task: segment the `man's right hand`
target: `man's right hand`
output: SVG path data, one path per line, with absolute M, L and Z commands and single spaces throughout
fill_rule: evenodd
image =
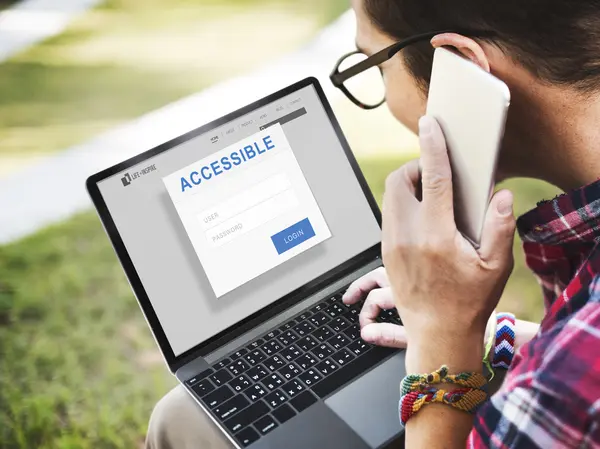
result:
M 365 298 L 365 302 L 359 316 L 362 339 L 369 343 L 381 346 L 397 348 L 405 348 L 407 344 L 406 335 L 403 326 L 390 323 L 379 323 L 375 321 L 382 310 L 396 309 L 388 278 L 384 267 L 380 267 L 363 276 L 351 284 L 343 297 L 343 303 L 348 304 L 354 304 Z

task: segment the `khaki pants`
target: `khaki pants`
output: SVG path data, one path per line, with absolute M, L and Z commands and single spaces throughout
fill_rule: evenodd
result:
M 145 449 L 230 449 L 234 447 L 220 431 L 209 417 L 197 404 L 185 390 L 182 386 L 177 386 L 158 402 L 151 415 Z

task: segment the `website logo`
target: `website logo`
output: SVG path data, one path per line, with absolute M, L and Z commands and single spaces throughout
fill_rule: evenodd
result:
M 129 186 L 131 183 L 131 177 L 128 172 L 121 179 L 122 182 L 125 187 Z
M 125 173 L 123 177 L 120 178 L 123 185 L 125 187 L 129 186 L 133 181 L 149 173 L 157 170 L 155 165 L 153 164 L 141 170 L 133 172 Z

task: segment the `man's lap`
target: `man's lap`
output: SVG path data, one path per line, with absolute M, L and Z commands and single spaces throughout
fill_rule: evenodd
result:
M 154 408 L 150 420 L 146 444 L 146 449 L 229 449 L 234 447 L 219 430 L 210 418 L 194 401 L 182 386 L 177 386 L 161 399 Z

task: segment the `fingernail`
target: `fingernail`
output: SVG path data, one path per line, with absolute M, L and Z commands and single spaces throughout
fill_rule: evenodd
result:
M 426 116 L 422 116 L 419 120 L 419 136 L 426 136 L 432 133 L 432 121 L 430 117 Z
M 513 214 L 513 198 L 511 194 L 507 194 L 504 198 L 500 200 L 498 204 L 497 209 L 500 215 L 504 216 L 508 216 Z

